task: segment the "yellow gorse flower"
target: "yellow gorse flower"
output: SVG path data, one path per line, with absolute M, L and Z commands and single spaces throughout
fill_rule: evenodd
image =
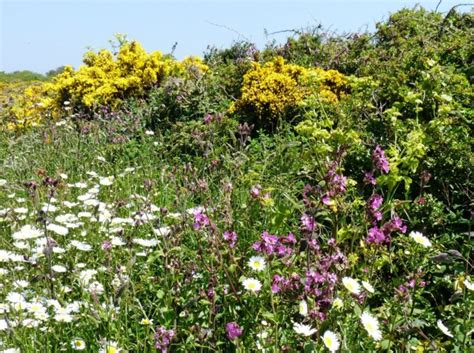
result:
M 14 103 L 7 114 L 10 118 L 9 129 L 14 129 L 37 125 L 44 119 L 58 119 L 65 115 L 64 101 L 69 101 L 72 106 L 78 106 L 88 109 L 93 109 L 98 106 L 108 105 L 113 108 L 118 108 L 128 97 L 141 97 L 146 95 L 149 90 L 161 84 L 166 77 L 174 76 L 186 79 L 200 75 L 208 71 L 208 67 L 198 57 L 189 57 L 179 61 L 158 51 L 147 53 L 140 43 L 134 41 L 128 42 L 124 41 L 120 46 L 116 55 L 107 50 L 93 51 L 86 52 L 83 58 L 83 65 L 76 70 L 69 66 L 51 81 L 30 86 L 14 97 Z

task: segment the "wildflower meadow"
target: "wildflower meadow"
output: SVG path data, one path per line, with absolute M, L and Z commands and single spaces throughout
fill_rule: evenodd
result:
M 209 48 L 202 58 L 175 59 L 170 53 L 146 52 L 138 42 L 117 35 L 114 50 L 88 51 L 80 68 L 65 67 L 43 80 L 1 82 L 0 141 L 0 352 L 306 352 L 474 352 L 474 253 L 472 183 L 473 50 L 472 13 L 451 11 L 443 15 L 416 7 L 395 12 L 372 32 L 338 36 L 319 27 L 297 32 L 282 44 L 269 43 L 263 50 L 244 40 L 225 49 Z

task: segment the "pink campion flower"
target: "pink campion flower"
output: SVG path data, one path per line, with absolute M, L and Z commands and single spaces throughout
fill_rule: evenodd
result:
M 373 194 L 369 199 L 368 201 L 368 205 L 369 213 L 375 220 L 380 221 L 382 218 L 382 214 L 379 210 L 383 202 L 383 198 L 382 196 L 377 194 Z
M 235 322 L 231 322 L 226 324 L 226 329 L 227 337 L 232 341 L 236 339 L 242 335 L 243 331 L 243 329 Z
M 212 115 L 210 114 L 206 114 L 203 120 L 205 121 L 203 122 L 207 125 L 211 123 L 213 119 Z
M 385 234 L 389 234 L 392 232 L 400 232 L 404 234 L 407 230 L 407 226 L 403 223 L 402 219 L 396 215 L 394 216 L 393 216 L 391 220 L 386 223 L 382 226 L 382 230 Z
M 155 332 L 155 348 L 159 350 L 163 353 L 167 353 L 168 352 L 168 348 L 171 342 L 171 341 L 175 334 L 173 330 L 167 330 L 166 328 L 162 326 L 163 327 L 158 327 Z
M 203 226 L 207 226 L 210 225 L 210 222 L 208 217 L 204 214 L 199 211 L 195 213 L 194 218 L 194 222 L 193 226 L 195 230 L 200 230 Z
M 261 190 L 261 186 L 258 184 L 251 187 L 250 192 L 251 197 L 255 199 L 259 197 L 260 195 Z
M 314 218 L 311 216 L 305 213 L 304 213 L 301 218 L 301 220 L 303 227 L 302 226 L 303 231 L 308 232 L 312 232 L 314 231 L 316 227 L 316 223 Z
M 385 174 L 389 172 L 390 168 L 388 160 L 386 157 L 384 152 L 380 145 L 377 145 L 374 150 L 372 155 L 372 159 L 373 163 L 380 172 Z
M 238 237 L 236 232 L 234 231 L 225 231 L 223 235 L 224 239 L 229 243 L 230 248 L 234 248 L 236 244 L 237 240 Z
M 376 185 L 376 180 L 374 176 L 374 172 L 372 171 L 368 171 L 366 172 L 365 172 L 363 181 L 364 181 L 365 185 L 366 184 Z
M 384 232 L 376 226 L 373 227 L 368 230 L 368 235 L 366 239 L 367 243 L 378 244 L 383 244 L 387 242 L 388 240 L 387 236 L 386 236 L 385 232 Z

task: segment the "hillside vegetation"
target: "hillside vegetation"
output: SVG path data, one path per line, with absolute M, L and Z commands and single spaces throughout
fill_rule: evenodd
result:
M 84 56 L 84 65 L 76 69 L 66 66 L 43 80 L 0 83 L 2 94 L 0 120 L 0 352 L 55 352 L 80 350 L 98 352 L 468 352 L 473 348 L 474 317 L 474 243 L 472 225 L 473 14 L 451 11 L 444 15 L 418 8 L 400 10 L 378 25 L 374 33 L 331 35 L 319 27 L 297 31 L 283 44 L 270 43 L 261 51 L 249 42 L 238 42 L 225 49 L 210 48 L 202 58 L 177 59 L 161 52 L 147 53 L 139 43 L 119 36 L 112 50 L 88 51 Z

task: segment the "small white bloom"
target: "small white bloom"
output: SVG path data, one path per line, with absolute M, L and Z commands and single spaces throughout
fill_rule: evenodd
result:
M 71 341 L 71 347 L 75 350 L 84 350 L 86 348 L 86 344 L 84 340 L 79 338 L 78 338 Z
M 437 320 L 437 325 L 438 327 L 446 336 L 453 337 L 452 333 L 449 330 L 443 323 L 441 320 Z
M 18 214 L 24 214 L 28 213 L 28 209 L 24 207 L 18 207 L 20 208 L 15 208 L 13 211 Z
M 154 134 L 154 132 L 150 130 L 147 130 L 146 129 L 145 134 L 149 136 L 153 136 Z
M 339 349 L 340 345 L 339 339 L 335 333 L 329 330 L 326 330 L 322 338 L 323 341 L 325 345 L 329 350 L 331 352 L 335 352 Z
M 65 267 L 61 265 L 54 265 L 50 268 L 55 272 L 59 273 L 63 273 L 67 271 L 66 267 Z
M 79 250 L 84 251 L 90 251 L 92 250 L 92 246 L 86 243 L 75 240 L 72 240 L 70 244 Z
M 345 288 L 350 292 L 357 295 L 360 294 L 360 285 L 357 280 L 354 279 L 349 277 L 344 277 L 342 280 L 342 282 Z
M 154 239 L 148 239 L 136 238 L 132 240 L 132 242 L 138 245 L 145 247 L 153 247 L 157 245 L 158 244 L 158 240 Z
M 429 239 L 420 232 L 416 231 L 412 231 L 409 235 L 415 242 L 425 247 L 431 247 L 432 245 Z
M 463 282 L 463 283 L 468 290 L 474 291 L 474 283 L 471 282 L 467 279 L 466 278 Z
M 259 272 L 264 270 L 266 266 L 266 263 L 264 258 L 260 256 L 253 256 L 249 259 L 248 264 L 248 266 L 255 271 L 257 271 Z
M 145 326 L 149 326 L 153 325 L 153 321 L 152 319 L 144 318 L 140 321 L 140 325 L 141 324 Z
M 382 336 L 381 332 L 379 328 L 379 324 L 377 318 L 373 316 L 369 313 L 368 312 L 364 312 L 361 316 L 361 321 L 369 336 L 370 336 L 376 341 L 377 341 L 381 340 Z
M 99 179 L 99 184 L 103 186 L 108 186 L 112 185 L 114 180 L 114 176 L 107 176 L 109 177 L 104 177 Z
M 299 314 L 305 317 L 306 316 L 308 315 L 308 306 L 306 301 L 305 300 L 301 300 L 299 304 Z
M 0 179 L 0 187 L 6 185 L 7 183 L 7 181 L 3 179 Z
M 121 348 L 119 348 L 117 342 L 113 341 L 108 341 L 110 342 L 106 342 L 104 346 L 99 350 L 99 353 L 117 353 L 121 352 Z
M 21 240 L 32 239 L 40 237 L 43 235 L 43 232 L 33 226 L 29 225 L 25 225 L 18 231 L 12 234 L 12 238 L 15 240 Z
M 253 292 L 257 292 L 261 289 L 262 285 L 260 281 L 256 279 L 252 278 L 245 278 L 242 282 L 245 289 Z
M 375 292 L 375 290 L 373 286 L 368 282 L 367 281 L 363 281 L 361 282 L 363 286 L 368 292 L 373 293 Z
M 310 336 L 314 334 L 317 330 L 313 328 L 309 325 L 294 323 L 293 328 L 296 333 L 305 336 Z
M 69 229 L 66 227 L 54 224 L 50 224 L 46 226 L 47 230 L 51 231 L 59 235 L 66 235 L 69 233 Z

